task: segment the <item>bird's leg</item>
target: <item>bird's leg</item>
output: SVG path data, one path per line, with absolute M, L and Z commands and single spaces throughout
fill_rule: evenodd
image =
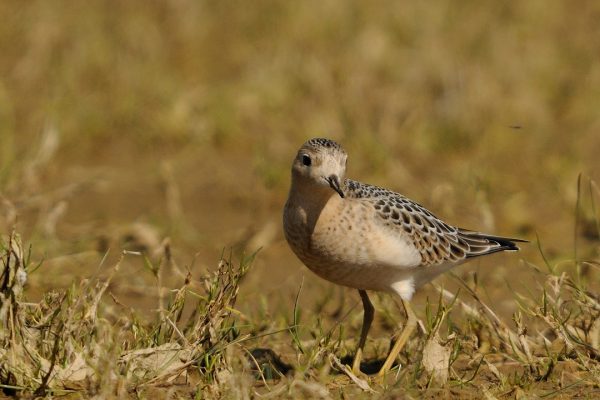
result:
M 366 339 L 372 323 L 374 315 L 374 308 L 365 290 L 358 289 L 359 293 L 362 300 L 364 312 L 360 339 L 358 345 L 355 356 L 353 362 L 352 368 L 352 372 L 356 375 L 361 374 L 360 367 L 362 358 L 362 354 Z
M 402 299 L 402 303 L 405 309 L 407 316 L 407 321 L 405 326 L 390 352 L 383 365 L 378 373 L 379 376 L 382 377 L 387 373 L 393 364 L 399 353 L 402 349 L 408 340 L 410 336 L 414 330 L 417 324 L 417 319 L 415 314 L 407 300 Z

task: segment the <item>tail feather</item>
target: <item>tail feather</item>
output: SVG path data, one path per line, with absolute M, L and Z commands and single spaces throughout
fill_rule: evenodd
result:
M 469 246 L 469 250 L 466 255 L 468 257 L 476 257 L 503 251 L 518 251 L 519 249 L 516 243 L 524 243 L 528 242 L 527 240 L 490 235 L 478 232 L 461 229 L 459 231 L 459 239 Z

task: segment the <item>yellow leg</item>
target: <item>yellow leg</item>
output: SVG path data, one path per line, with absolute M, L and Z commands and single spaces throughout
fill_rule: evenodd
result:
M 399 353 L 402 349 L 408 340 L 410 336 L 416 327 L 417 323 L 417 319 L 408 301 L 402 299 L 402 303 L 405 309 L 407 316 L 407 321 L 405 326 L 390 352 L 383 365 L 378 373 L 379 376 L 382 377 L 387 373 L 393 364 L 397 357 Z
M 360 365 L 362 358 L 362 354 L 366 339 L 372 323 L 374 315 L 374 308 L 365 290 L 358 290 L 363 304 L 364 313 L 360 339 L 358 345 L 355 356 L 353 362 L 352 368 L 352 372 L 356 375 L 361 373 L 360 369 Z

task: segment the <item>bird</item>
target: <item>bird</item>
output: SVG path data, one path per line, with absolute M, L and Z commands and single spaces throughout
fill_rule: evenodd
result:
M 347 154 L 341 145 L 327 138 L 314 138 L 304 142 L 292 161 L 290 190 L 283 211 L 283 228 L 285 237 L 292 251 L 315 274 L 330 282 L 358 290 L 364 310 L 361 332 L 352 365 L 352 372 L 359 375 L 363 351 L 374 316 L 374 308 L 366 291 L 387 292 L 400 298 L 407 317 L 405 324 L 378 373 L 380 377 L 385 376 L 417 325 L 418 320 L 410 304 L 415 291 L 441 274 L 471 259 L 499 252 L 519 250 L 517 243 L 525 240 L 486 234 L 453 226 L 445 222 L 421 205 L 396 192 L 346 178 Z

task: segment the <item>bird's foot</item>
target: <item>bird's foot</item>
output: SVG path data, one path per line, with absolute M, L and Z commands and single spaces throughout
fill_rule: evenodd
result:
M 368 375 L 365 373 L 361 371 L 360 366 L 353 365 L 351 372 L 356 376 L 363 379 L 368 379 Z
M 351 371 L 355 376 L 363 378 L 367 376 L 361 371 L 360 367 L 362 359 L 362 349 L 358 348 L 353 360 L 352 367 Z
M 379 385 L 383 385 L 387 382 L 390 382 L 393 377 L 395 382 L 397 375 L 397 374 L 402 366 L 399 364 L 397 369 L 392 370 L 388 368 L 383 368 L 383 367 L 373 376 L 372 377 L 371 381 Z

